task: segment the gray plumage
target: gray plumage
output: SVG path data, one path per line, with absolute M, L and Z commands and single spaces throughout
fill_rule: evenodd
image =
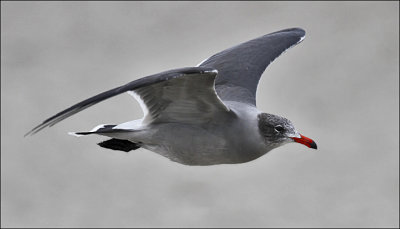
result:
M 286 50 L 302 41 L 305 35 L 305 31 L 301 29 L 296 28 L 292 29 L 287 29 L 265 35 L 255 39 L 248 41 L 225 50 L 214 55 L 202 62 L 199 66 L 213 68 L 218 70 L 218 76 L 215 84 L 216 90 L 221 99 L 225 101 L 236 101 L 256 105 L 256 91 L 259 80 L 266 67 Z
M 207 165 L 231 163 L 242 163 L 253 160 L 263 155 L 272 149 L 287 143 L 295 141 L 306 145 L 312 148 L 316 148 L 315 142 L 299 134 L 295 129 L 290 121 L 279 116 L 260 112 L 256 107 L 256 91 L 259 80 L 266 67 L 283 52 L 301 41 L 305 35 L 304 29 L 292 28 L 265 35 L 225 50 L 210 57 L 195 67 L 176 69 L 145 77 L 102 93 L 85 100 L 51 117 L 26 134 L 33 134 L 101 101 L 122 93 L 127 92 L 135 97 L 141 105 L 144 112 L 144 118 L 116 125 L 98 125 L 92 131 L 72 133 L 77 136 L 96 134 L 107 136 L 112 138 L 98 144 L 103 147 L 116 150 L 129 151 L 141 147 L 155 152 L 179 163 L 190 165 Z

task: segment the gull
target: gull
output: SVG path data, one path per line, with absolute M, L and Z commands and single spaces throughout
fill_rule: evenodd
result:
M 301 143 L 310 148 L 317 149 L 317 145 L 313 140 L 302 135 L 297 131 L 290 120 L 280 116 L 259 111 L 256 106 L 256 92 L 258 83 L 262 74 L 270 63 L 288 49 L 301 42 L 305 36 L 305 30 L 298 28 L 290 28 L 265 35 L 240 44 L 220 52 L 206 59 L 195 67 L 187 67 L 170 70 L 138 79 L 119 87 L 101 93 L 76 104 L 50 117 L 34 128 L 25 135 L 33 135 L 44 128 L 49 127 L 97 103 L 125 92 L 133 96 L 139 102 L 144 114 L 143 118 L 116 125 L 110 124 L 102 124 L 89 131 L 69 133 L 76 136 L 80 136 L 96 134 L 110 137 L 108 140 L 98 143 L 100 147 L 128 152 L 135 149 L 143 148 L 159 154 L 175 162 L 187 165 L 208 165 L 245 163 L 258 158 L 275 148 L 291 142 Z

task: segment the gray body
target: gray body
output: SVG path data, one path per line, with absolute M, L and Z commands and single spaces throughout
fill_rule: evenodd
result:
M 238 45 L 220 52 L 201 62 L 198 66 L 171 70 L 142 78 L 102 93 L 85 100 L 49 118 L 28 133 L 33 134 L 101 101 L 122 93 L 127 92 L 135 97 L 140 104 L 144 112 L 144 118 L 116 125 L 100 125 L 87 132 L 71 133 L 77 136 L 96 134 L 107 136 L 113 138 L 98 145 L 115 150 L 130 151 L 141 147 L 157 153 L 173 161 L 188 165 L 206 165 L 243 163 L 256 159 L 271 150 L 286 143 L 295 141 L 305 144 L 312 148 L 317 148 L 313 141 L 305 143 L 296 140 L 302 137 L 295 129 L 290 121 L 282 117 L 261 112 L 256 107 L 256 91 L 259 80 L 266 67 L 277 57 L 286 50 L 303 40 L 305 33 L 302 29 L 293 28 L 271 33 Z
M 204 165 L 221 164 L 244 163 L 255 159 L 263 155 L 275 147 L 269 144 L 263 139 L 258 127 L 258 114 L 260 113 L 257 108 L 236 102 L 226 102 L 231 110 L 230 114 L 219 119 L 211 122 L 198 125 L 177 123 L 159 123 L 141 127 L 137 130 L 133 132 L 111 133 L 102 134 L 109 137 L 124 139 L 128 139 L 133 142 L 141 142 L 141 147 L 157 153 L 179 163 L 189 165 Z

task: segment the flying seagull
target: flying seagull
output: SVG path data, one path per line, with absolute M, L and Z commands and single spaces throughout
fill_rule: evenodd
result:
M 116 88 L 106 91 L 76 104 L 66 109 L 49 118 L 26 134 L 31 136 L 44 128 L 49 127 L 97 103 L 122 93 L 127 92 L 139 102 L 144 113 L 143 118 L 116 125 L 102 124 L 87 132 L 69 133 L 76 136 L 96 134 L 106 136 L 111 139 L 98 143 L 101 147 L 128 152 L 140 148 L 148 149 L 181 164 L 192 165 L 207 165 L 244 163 L 260 157 L 275 148 L 291 142 L 297 142 L 317 150 L 317 145 L 313 140 L 302 135 L 296 130 L 290 120 L 280 116 L 259 111 L 256 107 L 256 91 L 259 80 L 267 66 L 277 57 L 291 47 L 301 42 L 305 36 L 305 31 L 299 28 L 290 28 L 262 36 L 235 46 L 220 52 L 203 61 L 195 67 L 187 67 L 167 71 L 141 78 Z

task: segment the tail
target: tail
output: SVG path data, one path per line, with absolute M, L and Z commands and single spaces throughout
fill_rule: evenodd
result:
M 103 124 L 96 127 L 89 131 L 85 132 L 69 132 L 68 134 L 78 137 L 86 135 L 95 134 L 104 134 L 121 133 L 125 133 L 132 132 L 135 130 L 125 129 L 113 129 L 118 125 L 109 125 Z
M 107 125 L 103 124 L 94 128 L 90 131 L 86 132 L 70 132 L 69 134 L 77 137 L 94 134 L 107 135 L 105 136 L 114 137 L 119 135 L 117 134 L 133 132 L 136 130 L 128 129 L 115 129 L 113 128 L 117 126 L 115 125 Z M 135 150 L 141 147 L 141 143 L 135 143 L 128 140 L 119 139 L 115 138 L 111 138 L 111 139 L 98 143 L 98 145 L 104 148 L 115 150 L 119 150 L 121 151 L 128 152 L 132 150 Z

